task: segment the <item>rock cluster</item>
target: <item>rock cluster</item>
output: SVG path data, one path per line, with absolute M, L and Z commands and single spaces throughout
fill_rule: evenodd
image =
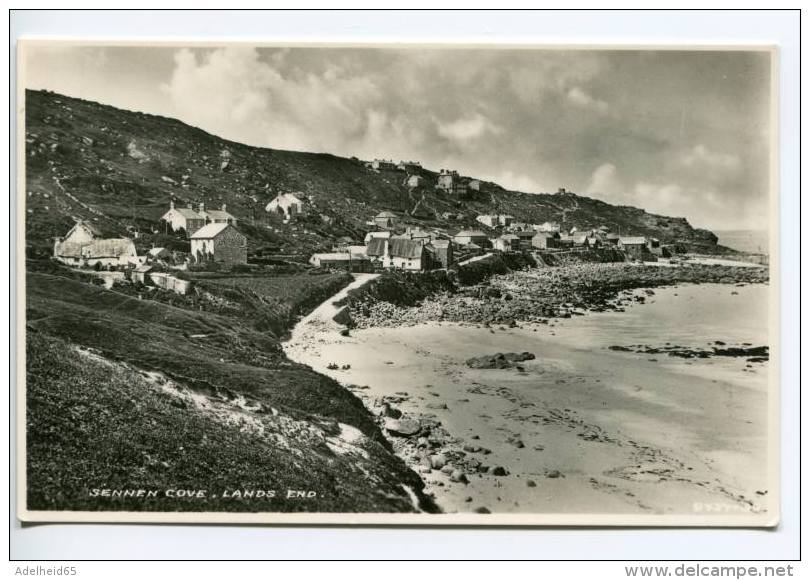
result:
M 517 353 L 511 352 L 509 353 L 497 353 L 493 355 L 484 355 L 470 358 L 466 361 L 466 365 L 471 368 L 478 369 L 506 369 L 516 367 L 518 362 L 535 359 L 535 355 L 528 352 Z
M 415 306 L 403 307 L 384 300 L 371 300 L 355 303 L 350 306 L 352 318 L 357 327 L 378 327 L 405 326 L 435 321 L 445 321 L 488 325 L 515 326 L 520 322 L 545 323 L 554 318 L 567 318 L 591 311 L 621 311 L 631 302 L 645 302 L 648 297 L 654 295 L 652 288 L 683 283 L 706 283 L 743 284 L 768 282 L 768 268 L 688 264 L 672 267 L 640 266 L 623 263 L 592 263 L 524 270 L 498 276 L 473 286 L 461 287 L 457 292 L 439 291 Z M 646 296 L 634 296 L 632 290 L 644 287 Z

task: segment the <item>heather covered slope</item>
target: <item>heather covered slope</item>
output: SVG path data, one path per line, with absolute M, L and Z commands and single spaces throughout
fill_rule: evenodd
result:
M 527 221 L 561 220 L 565 227 L 589 228 L 605 225 L 618 232 L 650 236 L 716 252 L 714 234 L 691 227 L 685 219 L 653 215 L 636 208 L 612 205 L 575 194 L 533 194 L 508 191 L 493 183 L 485 183 L 473 199 L 458 201 L 435 190 L 436 172 L 421 170 L 425 186 L 409 190 L 405 173 L 398 171 L 376 171 L 366 168 L 361 161 L 322 153 L 309 153 L 257 148 L 225 140 L 175 120 L 121 109 L 43 91 L 26 91 L 26 230 L 29 249 L 47 253 L 53 237 L 63 235 L 78 217 L 93 220 L 104 233 L 122 235 L 134 227 L 142 233 L 152 231 L 173 195 L 182 202 L 205 202 L 209 208 L 226 202 L 229 211 L 241 220 L 240 228 L 249 236 L 251 248 L 303 255 L 328 246 L 340 236 L 361 237 L 370 218 L 384 208 L 400 214 L 404 222 L 451 229 L 475 225 L 474 217 L 481 213 L 508 213 Z M 266 227 L 264 207 L 279 192 L 300 191 L 313 198 L 313 216 L 302 223 Z M 448 211 L 464 215 L 462 221 L 442 221 L 441 214 Z M 147 235 L 137 243 L 145 245 L 151 241 Z
M 237 401 L 190 392 L 185 385 L 136 371 L 129 365 L 112 361 L 68 341 L 33 332 L 28 337 L 27 434 L 27 508 L 33 510 L 233 511 L 263 512 L 365 512 L 412 511 L 415 507 L 400 484 L 420 485 L 418 478 L 387 450 L 350 425 L 324 417 L 295 417 L 271 408 L 255 410 Z M 155 497 L 99 497 L 100 490 L 144 490 L 158 492 Z M 195 490 L 192 497 L 172 497 L 170 490 Z M 245 490 L 262 492 L 264 496 L 242 497 Z M 288 497 L 288 492 L 315 492 L 309 495 Z
M 27 277 L 27 416 L 29 509 L 111 509 L 221 511 L 413 511 L 414 506 L 404 483 L 423 501 L 421 480 L 395 456 L 376 423 L 357 398 L 333 380 L 285 358 L 276 337 L 281 331 L 247 319 L 256 306 L 243 301 L 249 296 L 230 291 L 231 304 L 245 303 L 246 312 L 231 308 L 218 313 L 187 304 L 177 306 L 87 284 L 59 267 L 35 273 L 30 267 Z M 270 318 L 283 328 L 291 309 L 305 308 L 322 291 L 330 292 L 346 282 L 331 276 L 312 277 L 303 282 L 292 276 L 286 282 L 299 290 L 266 310 L 278 312 Z M 165 490 L 170 487 L 203 488 L 218 494 L 203 501 L 153 499 L 97 500 L 88 495 L 93 488 L 140 488 Z M 318 495 L 305 501 L 227 499 L 223 490 L 243 489 L 314 490 Z

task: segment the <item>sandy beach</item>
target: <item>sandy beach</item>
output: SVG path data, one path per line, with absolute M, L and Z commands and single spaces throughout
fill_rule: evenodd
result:
M 659 288 L 646 302 L 629 305 L 624 312 L 601 312 L 513 328 L 431 323 L 402 327 L 353 330 L 345 337 L 332 318 L 339 310 L 333 305 L 350 289 L 366 283 L 372 275 L 359 275 L 354 284 L 301 320 L 284 348 L 291 358 L 337 379 L 355 392 L 384 425 L 415 419 L 429 427 L 416 437 L 390 436 L 396 450 L 422 477 L 444 512 L 657 514 L 764 513 L 768 499 L 767 445 L 768 363 L 721 357 L 691 358 L 613 350 L 607 347 L 632 345 L 702 347 L 716 343 L 767 345 L 767 285 L 702 284 Z M 495 353 L 526 351 L 537 357 L 510 369 L 471 369 L 464 362 L 470 357 Z M 747 317 L 733 316 L 744 307 Z

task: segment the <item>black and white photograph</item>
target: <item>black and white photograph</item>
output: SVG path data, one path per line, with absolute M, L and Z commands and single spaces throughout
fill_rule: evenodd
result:
M 21 40 L 18 51 L 18 229 L 19 243 L 18 515 L 22 521 L 498 525 L 776 526 L 779 522 L 779 387 L 777 49 L 772 46 L 599 46 L 71 41 Z

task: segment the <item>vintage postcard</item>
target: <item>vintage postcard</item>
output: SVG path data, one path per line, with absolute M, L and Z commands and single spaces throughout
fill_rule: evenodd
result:
M 776 97 L 778 52 L 772 47 L 714 46 L 309 45 L 49 41 L 30 39 L 19 43 L 18 116 L 18 515 L 24 521 L 302 523 L 368 524 L 773 526 L 779 521 Z

